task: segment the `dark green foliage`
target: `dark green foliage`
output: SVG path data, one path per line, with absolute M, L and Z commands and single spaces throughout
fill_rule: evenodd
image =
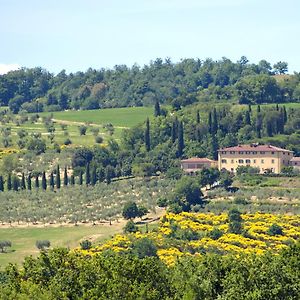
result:
M 36 243 L 36 247 L 40 250 L 45 250 L 45 249 L 50 247 L 50 241 L 48 240 L 37 240 Z
M 177 152 L 177 156 L 178 158 L 182 157 L 185 145 L 184 144 L 184 133 L 183 122 L 181 122 L 183 121 L 179 122 L 178 127 L 178 135 Z
M 132 220 L 129 220 L 126 224 L 123 230 L 124 230 L 124 233 L 133 233 L 138 231 L 138 228 Z
M 9 192 L 12 188 L 12 183 L 11 174 L 8 174 L 7 183 L 7 189 Z
M 241 234 L 241 233 L 243 229 L 243 221 L 241 217 L 241 213 L 236 209 L 231 209 L 228 214 L 229 226 L 229 232 L 237 234 Z
M 27 189 L 30 190 L 32 189 L 32 181 L 31 180 L 32 176 L 30 172 L 27 177 Z
M 18 177 L 17 176 L 13 176 L 12 179 L 12 188 L 14 191 L 18 191 L 20 187 L 20 181 Z
M 145 145 L 146 151 L 148 151 L 149 152 L 151 147 L 150 138 L 150 127 L 149 118 L 147 118 L 146 122 L 145 137 L 144 136 L 145 140 Z
M 56 172 L 56 187 L 58 190 L 61 186 L 60 170 L 60 169 L 59 165 L 57 165 Z
M 46 179 L 45 170 L 42 174 L 42 179 L 41 186 L 42 184 L 42 189 L 45 190 L 47 189 L 47 183 Z
M 129 202 L 124 205 L 124 206 L 122 214 L 125 219 L 132 219 L 138 216 L 139 214 L 138 206 L 137 206 L 135 202 Z
M 272 236 L 279 235 L 283 235 L 283 231 L 282 227 L 277 224 L 272 224 L 268 230 L 267 233 Z
M 223 231 L 217 228 L 215 228 L 209 232 L 208 235 L 211 239 L 216 240 L 220 238 L 224 233 Z
M 83 183 L 83 173 L 80 169 L 79 176 L 79 185 L 82 185 Z
M 9 265 L 1 278 L 0 290 L 2 299 L 90 299 L 131 300 L 135 299 L 152 300 L 163 300 L 167 299 L 178 300 L 186 299 L 263 300 L 267 299 L 278 300 L 298 300 L 300 276 L 298 271 L 300 267 L 300 243 L 291 246 L 277 255 L 268 254 L 237 257 L 207 254 L 200 259 L 192 256 L 180 259 L 179 263 L 169 268 L 154 256 L 156 246 L 147 239 L 134 245 L 133 254 L 117 254 L 110 251 L 98 255 L 88 256 L 75 255 L 66 249 L 55 249 L 48 252 L 41 252 L 38 258 L 27 257 L 22 268 L 18 269 L 15 265 Z
M 198 109 L 196 115 L 196 120 L 197 124 L 200 124 L 200 114 Z
M 35 177 L 35 188 L 39 188 L 39 177 L 37 174 Z
M 157 248 L 155 244 L 151 239 L 147 238 L 143 238 L 135 240 L 132 246 L 132 253 L 141 259 L 147 257 L 156 257 L 157 255 Z
M 91 176 L 91 185 L 95 185 L 97 182 L 97 170 L 95 165 L 92 169 Z
M 63 178 L 64 182 L 64 186 L 68 186 L 69 182 L 68 173 L 67 174 L 67 169 L 65 166 L 64 171 L 64 180 Z
M 154 111 L 154 116 L 157 117 L 161 115 L 161 110 L 160 106 L 159 101 L 157 101 L 155 102 Z
M 3 178 L 4 177 L 0 176 L 0 192 L 3 192 L 4 190 L 4 183 Z
M 107 184 L 110 184 L 112 179 L 112 177 L 113 179 L 115 175 L 115 171 L 113 167 L 109 165 L 105 168 L 105 180 Z
M 0 245 L 1 253 L 3 253 L 7 250 L 5 249 L 12 246 L 12 245 L 11 241 L 7 240 L 0 240 Z
M 23 172 L 22 175 L 20 185 L 21 190 L 25 190 L 26 188 L 25 178 L 25 174 Z
M 73 173 L 70 177 L 70 185 L 75 185 L 75 177 Z
M 91 164 L 87 163 L 85 173 L 85 181 L 86 185 L 89 185 L 91 181 L 90 172 L 90 165 Z
M 54 176 L 53 172 L 51 172 L 50 175 L 49 184 L 52 190 L 53 190 L 55 185 Z
M 80 244 L 80 246 L 82 250 L 86 250 L 90 249 L 92 245 L 91 241 L 87 240 L 83 240 Z

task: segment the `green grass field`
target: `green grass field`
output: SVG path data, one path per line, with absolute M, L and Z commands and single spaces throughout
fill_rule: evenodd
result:
M 113 124 L 116 127 L 123 127 L 128 128 L 138 124 L 146 120 L 146 118 L 153 114 L 153 107 L 130 107 L 126 108 L 117 108 L 94 110 L 77 111 L 73 111 L 53 112 L 53 118 L 57 120 L 73 122 L 87 122 L 101 125 L 109 123 Z M 41 113 L 40 116 L 50 115 L 50 113 Z
M 109 238 L 114 234 L 122 231 L 122 224 L 119 225 L 108 226 L 110 225 L 84 226 L 85 225 L 66 227 L 56 227 L 34 228 L 30 227 L 26 228 L 0 228 L 0 240 L 10 240 L 12 243 L 12 247 L 8 251 L 8 253 L 0 253 L 0 269 L 2 269 L 9 263 L 16 263 L 20 265 L 25 256 L 31 255 L 36 256 L 39 252 L 35 245 L 37 240 L 49 240 L 51 244 L 51 247 L 67 247 L 72 248 L 80 246 L 80 241 L 84 239 L 89 239 L 94 242 L 100 241 Z

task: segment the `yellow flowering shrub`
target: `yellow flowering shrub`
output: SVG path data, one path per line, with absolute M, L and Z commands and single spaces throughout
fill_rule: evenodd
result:
M 110 249 L 117 252 L 128 251 L 133 248 L 133 241 L 143 238 L 149 238 L 155 243 L 158 249 L 157 254 L 160 259 L 169 266 L 172 266 L 178 258 L 187 255 L 202 255 L 208 252 L 213 252 L 223 254 L 227 254 L 232 253 L 238 256 L 241 254 L 262 254 L 266 251 L 270 251 L 277 252 L 300 239 L 300 216 L 276 215 L 259 213 L 251 214 L 242 214 L 243 226 L 243 234 L 236 234 L 229 232 L 229 223 L 227 214 L 216 215 L 211 213 L 207 214 L 203 213 L 192 213 L 184 212 L 179 214 L 168 213 L 161 218 L 158 230 L 154 232 L 144 233 L 139 232 L 121 235 L 116 235 L 111 239 L 89 250 L 76 250 L 88 255 L 92 255 L 96 253 Z M 282 235 L 271 235 L 268 230 L 273 224 L 278 224 L 282 229 Z M 214 236 L 212 231 L 217 231 L 220 236 Z

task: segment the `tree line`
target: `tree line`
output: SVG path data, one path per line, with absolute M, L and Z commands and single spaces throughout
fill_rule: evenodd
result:
M 284 75 L 288 70 L 288 63 L 280 61 L 272 66 L 267 60 L 262 60 L 257 64 L 250 63 L 246 57 L 234 62 L 224 56 L 221 60 L 215 61 L 211 59 L 185 59 L 175 64 L 169 59 L 164 59 L 159 58 L 142 67 L 135 65 L 128 67 L 124 65 L 118 65 L 111 69 L 89 69 L 85 72 L 80 72 L 67 74 L 64 69 L 55 76 L 46 70 L 39 67 L 30 69 L 24 68 L 0 76 L 0 105 L 9 106 L 11 111 L 17 113 L 20 109 L 29 112 L 56 111 L 70 109 L 96 109 L 110 107 L 145 106 L 153 105 L 157 100 L 161 103 L 170 104 L 177 109 L 197 101 L 233 100 L 240 103 L 268 103 L 300 101 L 300 78 L 299 73 L 276 80 L 273 75 Z
M 41 252 L 38 258 L 27 257 L 23 263 L 23 267 L 19 269 L 14 265 L 9 265 L 0 275 L 0 299 L 100 299 L 123 300 L 141 299 L 148 300 L 171 299 L 175 300 L 190 299 L 197 299 L 212 300 L 216 299 L 229 300 L 235 299 L 246 300 L 263 300 L 268 299 L 279 300 L 283 299 L 290 300 L 299 299 L 300 277 L 299 279 L 300 244 L 290 246 L 277 255 L 269 253 L 263 255 L 225 256 L 214 254 L 204 254 L 199 257 L 191 256 L 180 259 L 173 267 L 167 267 L 158 259 L 155 248 L 149 239 L 144 238 L 135 243 L 130 254 L 117 254 L 110 250 L 98 255 L 84 256 L 62 248 Z

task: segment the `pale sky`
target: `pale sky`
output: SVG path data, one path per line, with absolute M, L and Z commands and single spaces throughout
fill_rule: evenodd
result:
M 280 60 L 289 62 L 289 72 L 300 71 L 300 61 L 299 57 L 300 47 L 300 0 L 152 0 L 0 0 L 0 73 L 19 66 L 28 67 L 40 66 L 54 73 L 65 69 L 69 72 L 84 71 L 91 67 L 96 69 L 113 67 L 118 64 L 126 64 L 131 67 L 135 62 L 141 66 L 159 57 L 163 58 L 170 57 L 174 63 L 183 58 L 210 58 L 217 60 L 226 57 L 234 61 L 244 55 L 252 62 L 256 63 L 264 58 L 273 64 Z

